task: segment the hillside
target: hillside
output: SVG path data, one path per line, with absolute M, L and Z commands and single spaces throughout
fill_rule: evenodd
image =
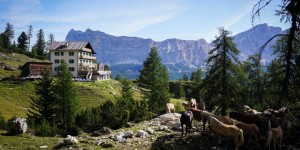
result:
M 31 97 L 36 97 L 35 90 L 35 84 L 39 81 L 26 81 L 19 84 L 14 84 L 7 81 L 4 82 L 0 82 L 0 112 L 4 116 L 6 120 L 10 118 L 14 115 L 18 117 L 26 117 L 26 113 L 31 101 Z M 115 101 L 120 95 L 121 85 L 118 81 L 112 80 L 106 80 L 108 81 L 88 82 L 75 82 L 75 84 L 80 101 L 81 110 L 88 107 L 92 107 L 101 105 L 104 101 L 110 100 Z M 134 96 L 140 100 L 141 94 L 135 91 Z
M 12 53 L 12 54 L 0 52 L 0 64 L 1 62 L 3 63 L 7 66 L 13 68 L 18 69 L 14 71 L 3 70 L 5 69 L 0 68 L 0 80 L 4 78 L 4 77 L 15 76 L 19 76 L 21 72 L 18 68 L 23 65 L 28 61 L 41 61 L 41 60 L 33 58 L 31 58 L 25 55 L 16 53 Z
M 9 81 L 0 81 L 0 112 L 4 116 L 6 120 L 13 116 L 22 117 L 26 117 L 27 109 L 29 108 L 30 102 L 32 97 L 36 97 L 35 90 L 35 84 L 39 81 L 26 81 L 19 83 L 13 83 Z M 116 100 L 116 98 L 120 96 L 121 85 L 118 81 L 110 80 L 105 81 L 93 82 L 75 82 L 75 84 L 80 101 L 80 105 L 82 109 L 89 107 L 98 106 L 107 100 Z M 0 80 L 6 77 L 19 76 L 21 72 L 18 68 L 28 61 L 42 61 L 37 59 L 31 58 L 25 55 L 16 53 L 10 54 L 0 52 L 0 62 L 6 63 L 4 65 L 17 69 L 14 71 L 10 71 L 0 68 Z M 135 91 L 134 96 L 140 100 L 141 94 Z

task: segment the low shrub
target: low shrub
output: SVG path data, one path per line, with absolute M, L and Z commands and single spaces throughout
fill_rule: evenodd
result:
M 78 128 L 76 127 L 68 127 L 70 128 L 66 128 L 62 130 L 61 135 L 63 137 L 67 137 L 67 135 L 76 136 L 78 136 L 81 132 L 82 131 Z
M 9 135 L 12 135 L 19 134 L 15 132 L 14 127 L 14 122 L 12 121 L 16 120 L 16 117 L 14 116 L 8 120 L 7 123 L 7 130 Z
M 6 130 L 7 129 L 7 125 L 5 120 L 1 113 L 0 114 L 0 129 L 2 129 Z
M 49 137 L 47 136 L 51 137 L 55 136 L 58 132 L 58 129 L 56 125 L 51 126 L 46 120 L 43 120 L 40 125 L 39 123 L 35 128 L 35 135 L 38 136 L 45 137 Z
M 179 113 L 185 111 L 185 110 L 181 103 L 180 102 L 176 102 L 175 107 L 175 111 Z

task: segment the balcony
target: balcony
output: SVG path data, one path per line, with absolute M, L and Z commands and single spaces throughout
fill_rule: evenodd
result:
M 96 60 L 96 57 L 94 56 L 83 55 L 79 55 L 79 58 L 82 59 L 87 59 Z
M 87 70 L 83 70 L 85 71 L 78 71 L 78 74 L 81 75 L 87 75 L 89 71 Z M 94 75 L 98 74 L 97 71 L 93 70 L 92 73 Z
M 110 75 L 111 73 L 111 71 L 97 71 L 99 75 Z
M 97 64 L 93 63 L 92 64 L 90 63 L 79 63 L 78 65 L 81 67 L 88 67 L 97 68 Z

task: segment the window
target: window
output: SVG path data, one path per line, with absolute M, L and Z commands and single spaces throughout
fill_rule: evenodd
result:
M 61 52 L 61 56 L 64 56 L 64 52 Z
M 74 52 L 69 52 L 69 56 L 74 56 Z
M 55 52 L 55 56 L 59 56 L 59 52 Z
M 55 63 L 60 63 L 59 59 L 55 59 Z
M 75 68 L 73 67 L 69 67 L 69 71 L 75 71 Z
M 55 67 L 54 70 L 55 71 L 59 71 L 59 67 Z
M 80 61 L 81 64 L 83 62 L 81 58 Z
M 69 59 L 69 63 L 74 63 L 74 59 Z

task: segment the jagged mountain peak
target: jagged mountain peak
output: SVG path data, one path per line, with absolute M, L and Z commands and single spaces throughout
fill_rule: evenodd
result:
M 149 51 L 149 47 L 156 46 L 164 64 L 174 64 L 171 66 L 187 66 L 195 68 L 205 65 L 205 60 L 209 51 L 212 47 L 211 43 L 208 43 L 205 39 L 191 40 L 185 40 L 174 38 L 168 39 L 161 41 L 155 41 L 151 39 L 145 39 L 137 37 L 119 36 L 110 35 L 100 31 L 94 31 L 89 28 L 84 32 L 71 29 L 66 38 L 66 41 L 89 41 L 97 53 L 97 61 L 107 64 L 111 66 L 123 64 L 136 64 L 141 65 L 147 56 Z M 248 55 L 258 52 L 259 48 L 269 39 L 276 34 L 282 33 L 282 28 L 270 26 L 267 24 L 259 24 L 248 30 L 235 35 L 234 36 L 234 41 L 241 52 L 240 55 L 241 60 L 246 59 Z M 271 48 L 267 46 L 266 54 L 263 55 L 266 61 L 271 61 Z M 178 70 L 183 71 L 180 68 Z

